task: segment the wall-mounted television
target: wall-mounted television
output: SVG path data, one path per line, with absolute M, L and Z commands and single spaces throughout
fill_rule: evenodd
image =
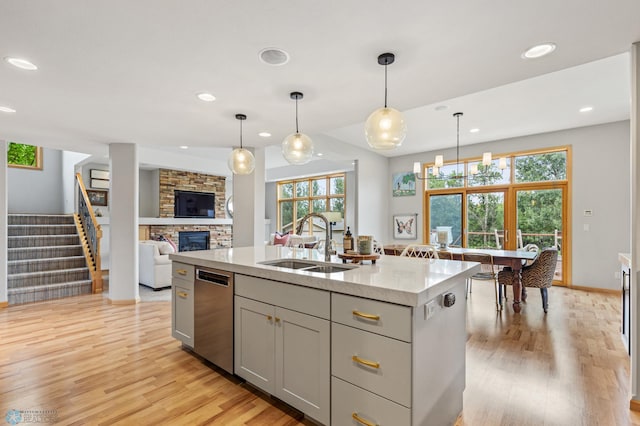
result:
M 175 202 L 174 207 L 174 217 L 179 218 L 215 218 L 215 193 L 210 193 L 174 190 L 174 197 Z

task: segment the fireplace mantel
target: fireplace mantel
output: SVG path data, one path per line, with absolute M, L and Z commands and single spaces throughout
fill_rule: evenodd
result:
M 227 218 L 218 219 L 178 218 L 164 218 L 140 217 L 138 224 L 141 225 L 233 225 L 233 219 Z M 109 225 L 109 217 L 97 217 L 98 223 L 102 225 Z

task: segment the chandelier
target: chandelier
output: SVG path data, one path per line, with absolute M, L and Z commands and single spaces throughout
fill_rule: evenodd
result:
M 444 180 L 469 178 L 492 177 L 494 172 L 490 171 L 493 161 L 491 152 L 484 152 L 481 160 L 482 168 L 480 170 L 477 163 L 469 165 L 468 175 L 464 175 L 464 163 L 462 163 L 463 168 L 462 172 L 460 171 L 459 148 L 460 139 L 459 135 L 460 131 L 460 117 L 464 114 L 461 112 L 457 112 L 452 115 L 456 118 L 457 124 L 456 149 L 456 171 L 446 176 L 441 170 L 444 165 L 444 155 L 435 155 L 434 165 L 432 168 L 432 176 L 421 176 L 421 162 L 414 162 L 413 172 L 416 178 L 424 180 Z M 505 157 L 499 158 L 498 167 L 501 172 L 507 168 L 507 161 Z

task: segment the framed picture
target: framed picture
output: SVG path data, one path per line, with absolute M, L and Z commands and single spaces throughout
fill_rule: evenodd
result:
M 399 214 L 393 215 L 393 239 L 417 239 L 417 214 Z
M 87 193 L 89 200 L 93 206 L 107 206 L 108 196 L 108 191 L 88 190 L 87 189 Z
M 394 197 L 403 196 L 412 196 L 416 194 L 416 185 L 415 176 L 413 172 L 403 172 L 399 173 L 394 173 L 393 176 L 393 182 L 392 180 L 393 189 L 392 193 Z
M 91 169 L 90 172 L 90 178 L 93 179 L 97 179 L 108 180 L 110 179 L 109 172 L 110 171 L 105 170 Z
M 108 189 L 109 187 L 109 180 L 93 179 L 91 179 L 91 187 L 93 188 L 104 189 Z

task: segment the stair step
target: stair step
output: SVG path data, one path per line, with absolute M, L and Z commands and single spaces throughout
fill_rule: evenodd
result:
M 78 245 L 80 241 L 77 234 L 69 234 L 65 235 L 22 236 L 8 236 L 8 248 L 12 248 L 52 246 L 71 245 Z
M 8 214 L 8 225 L 33 225 L 74 224 L 74 219 L 73 215 L 61 215 L 43 214 L 39 215 L 27 214 Z
M 42 271 L 49 271 L 67 269 L 72 269 L 86 267 L 86 261 L 83 255 L 78 256 L 47 258 L 43 258 L 8 261 L 8 274 L 13 274 L 30 273 Z
M 12 261 L 33 259 L 42 258 L 57 258 L 71 256 L 78 256 L 83 255 L 83 250 L 82 245 L 77 244 L 78 245 L 50 246 L 13 248 L 9 248 L 8 253 L 8 260 Z
M 78 280 L 69 282 L 27 287 L 13 288 L 8 288 L 8 301 L 9 305 L 28 303 L 74 296 L 85 294 L 91 294 L 92 290 L 92 284 L 91 280 Z
M 8 236 L 15 236 L 38 235 L 67 235 L 76 233 L 76 228 L 75 224 L 65 224 L 43 225 L 26 225 L 23 224 L 19 225 L 8 225 Z
M 8 288 L 28 287 L 62 283 L 73 281 L 81 281 L 90 279 L 89 269 L 86 267 L 78 268 L 58 270 L 12 274 L 7 276 L 7 284 Z

